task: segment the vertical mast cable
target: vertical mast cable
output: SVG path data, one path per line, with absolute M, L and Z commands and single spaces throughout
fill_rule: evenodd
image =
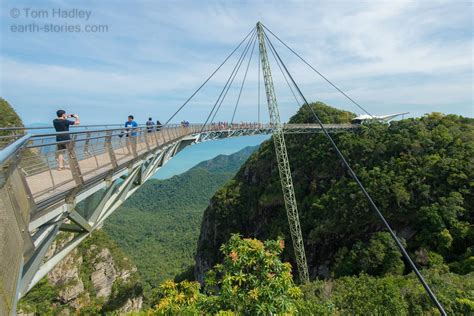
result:
M 245 41 L 256 29 L 256 27 L 254 27 L 244 38 L 238 45 L 225 59 L 214 71 L 201 85 L 178 109 L 163 125 L 163 127 L 167 125 L 184 107 L 203 87 L 228 60 L 238 49 Z
M 237 66 L 231 74 L 231 80 L 226 85 L 226 87 L 224 87 L 225 91 L 219 103 L 215 112 L 214 113 L 210 122 L 210 124 L 212 124 L 226 97 L 238 73 L 239 72 L 245 58 L 254 40 L 255 38 L 256 40 L 256 34 L 255 37 L 251 38 L 245 48 L 244 52 L 239 59 Z
M 254 28 L 253 31 L 254 31 L 252 36 L 248 42 L 247 41 L 247 45 L 234 68 L 226 83 L 219 96 L 211 110 L 203 126 L 202 127 L 200 132 L 202 133 L 207 123 L 212 115 L 214 111 L 214 110 L 219 102 L 219 101 L 225 90 L 230 81 L 233 74 L 239 64 L 240 61 L 244 53 L 250 44 L 251 41 L 256 33 L 256 28 Z
M 260 126 L 260 98 L 261 100 L 260 93 L 260 81 L 261 77 L 260 72 L 261 65 L 260 64 L 261 62 L 259 57 L 258 60 L 258 122 Z
M 255 40 L 253 46 L 252 44 L 252 49 L 250 55 L 249 54 L 249 59 L 244 76 L 242 82 L 239 93 L 236 103 L 233 113 L 231 121 L 231 126 L 233 122 L 236 112 L 241 96 L 242 92 L 246 79 L 251 61 L 252 59 L 257 37 L 255 37 Z

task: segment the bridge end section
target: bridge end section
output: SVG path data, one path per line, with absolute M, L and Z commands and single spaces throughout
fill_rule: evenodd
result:
M 29 201 L 26 194 L 17 194 L 13 192 L 13 187 L 17 193 L 24 188 L 18 168 L 10 173 L 7 179 L 3 168 L 1 176 L 4 183 L 0 190 L 0 230 L 0 251 L 1 255 L 0 260 L 0 315 L 16 315 L 16 304 L 19 290 L 23 264 L 26 256 L 32 251 L 33 247 L 28 229 L 29 215 L 31 210 Z
M 28 230 L 28 225 L 31 213 L 34 212 L 35 206 L 31 194 L 19 167 L 19 164 L 23 146 L 29 138 L 24 137 L 0 152 L 0 255 L 0 315 L 16 315 L 16 304 L 18 297 L 23 264 L 31 256 L 34 246 Z

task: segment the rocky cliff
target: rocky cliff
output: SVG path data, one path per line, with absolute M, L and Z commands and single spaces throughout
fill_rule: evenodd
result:
M 457 116 L 434 113 L 421 118 L 404 120 L 387 124 L 371 124 L 363 126 L 356 132 L 334 134 L 334 139 L 378 205 L 401 238 L 406 241 L 411 254 L 421 266 L 447 265 L 454 271 L 472 272 L 474 229 L 471 224 L 474 219 L 472 182 L 474 175 L 472 159 L 474 152 L 474 120 Z M 290 162 L 311 278 L 356 274 L 363 272 L 375 275 L 404 273 L 403 262 L 380 221 L 369 208 L 367 202 L 335 154 L 328 141 L 321 134 L 285 136 Z M 203 217 L 196 258 L 195 277 L 201 282 L 206 271 L 220 260 L 219 248 L 233 232 L 263 240 L 284 236 L 287 246 L 283 260 L 289 260 L 295 266 L 273 144 L 271 140 L 262 144 L 258 152 L 252 155 L 236 176 L 214 195 Z M 348 123 L 354 115 L 317 103 L 312 105 L 325 123 Z M 315 122 L 309 112 L 303 108 L 289 121 L 293 123 Z
M 19 302 L 20 313 L 30 314 L 28 313 L 43 314 L 47 313 L 67 315 L 71 313 L 90 314 L 110 312 L 121 314 L 140 310 L 142 306 L 142 292 L 135 266 L 128 260 L 103 231 L 96 231 L 93 235 L 71 253 L 63 260 L 36 286 Z M 64 233 L 51 247 L 47 256 L 51 256 L 63 245 L 72 239 L 73 235 Z

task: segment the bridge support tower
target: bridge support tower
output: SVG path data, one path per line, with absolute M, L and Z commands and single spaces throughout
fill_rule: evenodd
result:
M 284 136 L 283 126 L 281 122 L 273 82 L 272 76 L 265 43 L 263 28 L 262 24 L 258 21 L 257 26 L 257 31 L 259 42 L 259 48 L 261 63 L 264 79 L 267 100 L 270 117 L 270 123 L 273 129 L 273 138 L 277 159 L 284 199 L 295 255 L 300 280 L 303 284 L 309 281 L 309 277 L 305 252 L 298 212 L 296 200 L 286 146 Z

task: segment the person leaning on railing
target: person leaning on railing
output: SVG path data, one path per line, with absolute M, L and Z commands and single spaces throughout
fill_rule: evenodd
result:
M 149 117 L 148 121 L 146 123 L 147 131 L 148 133 L 153 132 L 155 123 L 153 121 L 151 117 Z
M 138 135 L 138 124 L 134 121 L 134 117 L 133 115 L 129 115 L 127 120 L 124 125 L 125 129 L 125 134 L 127 138 L 127 139 L 126 143 L 129 154 L 131 153 L 135 153 L 136 152 L 137 142 L 136 138 Z
M 76 114 L 69 114 L 68 116 L 64 110 L 59 110 L 55 113 L 57 114 L 57 118 L 53 120 L 53 124 L 56 132 L 64 132 L 69 131 L 69 125 L 76 125 L 80 124 L 80 117 Z M 70 141 L 70 134 L 58 134 L 56 137 L 56 141 L 58 142 L 57 146 L 56 159 L 58 163 L 58 171 L 64 170 L 64 153 L 67 147 L 67 141 Z M 68 120 L 67 118 L 71 118 L 71 117 L 75 119 L 75 121 Z

